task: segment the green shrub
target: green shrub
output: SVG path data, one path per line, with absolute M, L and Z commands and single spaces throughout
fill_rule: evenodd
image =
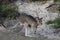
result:
M 58 8 L 59 14 L 60 12 L 60 4 Z
M 31 0 L 29 1 L 34 2 L 38 1 L 43 3 L 47 1 L 48 0 Z
M 49 21 L 45 23 L 48 25 L 54 23 L 52 22 L 54 21 Z
M 41 1 L 39 2 L 45 1 L 47 0 L 30 0 L 34 2 L 37 1 Z
M 56 18 L 55 20 L 51 21 L 51 20 L 46 22 L 47 25 L 52 24 L 54 24 L 55 29 L 56 28 L 60 28 L 60 18 Z
M 54 0 L 54 2 L 60 2 L 60 0 Z
M 19 13 L 15 12 L 15 10 L 17 7 L 13 5 L 13 6 L 7 4 L 3 4 L 1 5 L 0 6 L 0 17 L 5 17 L 11 19 L 16 18 L 14 17 L 19 16 L 17 14 Z
M 12 12 L 14 9 L 15 11 L 16 6 L 14 6 L 2 4 L 1 6 L 0 4 L 0 12 L 7 12 L 5 11 Z

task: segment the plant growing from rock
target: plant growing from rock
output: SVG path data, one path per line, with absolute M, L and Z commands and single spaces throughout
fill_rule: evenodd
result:
M 3 17 L 11 19 L 17 18 L 15 17 L 19 15 L 17 15 L 18 13 L 18 11 L 17 13 L 15 9 L 18 7 L 16 5 L 10 4 L 4 4 L 0 5 L 0 18 Z
M 51 20 L 46 22 L 47 25 L 51 24 L 55 24 L 51 26 L 54 28 L 60 28 L 60 18 L 59 17 L 54 20 L 52 22 Z

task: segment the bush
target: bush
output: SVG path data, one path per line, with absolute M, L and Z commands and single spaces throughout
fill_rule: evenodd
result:
M 0 4 L 8 4 L 13 3 L 18 0 L 0 0 Z
M 45 23 L 48 25 L 54 23 L 52 22 L 54 21 L 49 21 Z
M 60 0 L 54 0 L 54 2 L 60 2 Z
M 46 22 L 47 25 L 52 24 L 54 24 L 54 28 L 60 28 L 60 18 L 56 18 L 55 20 L 51 21 L 51 20 Z
M 1 6 L 0 4 L 0 18 L 3 17 L 5 17 L 11 19 L 15 18 L 15 17 L 19 15 L 17 15 L 18 13 L 14 10 L 17 8 L 14 4 L 13 7 L 10 3 L 10 5 L 6 4 L 2 4 Z
M 45 0 L 30 0 L 35 2 L 36 1 L 42 1 L 40 2 L 45 1 L 47 0 Z
M 32 2 L 39 1 L 40 2 L 44 2 L 45 1 L 46 2 L 48 0 L 29 0 Z

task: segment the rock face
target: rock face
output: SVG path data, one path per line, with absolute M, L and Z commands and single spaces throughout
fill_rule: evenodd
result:
M 39 3 L 36 2 L 32 3 L 34 2 L 30 3 L 25 3 L 21 5 L 20 3 L 17 3 L 18 9 L 19 12 L 22 13 L 24 12 L 25 13 L 34 17 L 36 17 L 43 18 L 42 22 L 43 24 L 38 26 L 37 30 L 37 34 L 38 34 L 50 37 L 53 36 L 54 37 L 55 36 L 53 32 L 55 30 L 51 28 L 47 25 L 44 23 L 47 22 L 49 20 L 54 20 L 58 15 L 58 13 L 54 12 L 56 13 L 51 13 L 46 10 L 48 9 L 44 9 L 47 7 L 53 3 L 54 2 L 48 2 L 45 4 L 43 4 L 43 5 L 38 2 Z M 53 8 L 54 10 L 54 7 L 57 5 L 54 5 Z
M 50 5 L 46 8 L 47 10 L 48 11 L 54 13 L 56 13 L 58 9 L 58 5 L 56 4 L 52 4 Z
M 57 13 L 50 13 L 44 8 L 48 6 L 46 5 L 51 5 L 48 3 L 42 5 L 38 2 L 33 2 L 35 3 L 31 2 L 33 3 L 25 3 L 21 5 L 20 2 L 18 4 L 17 2 L 18 10 L 20 13 L 25 13 L 34 17 L 35 18 L 36 17 L 43 18 L 42 22 L 43 21 L 42 23 L 44 24 L 38 26 L 37 30 L 35 31 L 37 31 L 37 35 L 40 35 L 38 36 L 42 35 L 46 37 L 50 37 L 51 39 L 52 35 L 54 38 L 54 32 L 53 34 L 54 29 L 51 28 L 51 29 L 46 25 L 45 24 L 46 21 L 55 19 L 56 16 L 57 18 Z M 8 31 L 12 32 L 16 32 L 17 33 L 21 31 L 19 30 L 23 28 L 20 28 L 20 26 L 17 20 L 3 20 L 5 21 L 4 24 L 6 27 L 5 27 Z M 28 36 L 32 36 L 31 35 L 28 35 Z M 23 1 L 25 0 L 20 0 Z M 34 36 L 36 35 L 32 35 L 33 36 Z M 55 7 L 54 5 L 53 7 Z M 26 25 L 25 24 L 25 26 L 26 26 Z M 29 29 L 28 28 L 28 30 L 29 30 Z M 15 34 L 15 36 L 16 36 L 16 35 Z
M 5 29 L 5 32 L 8 32 L 6 31 L 11 32 L 16 32 L 16 33 L 21 31 L 22 27 L 20 27 L 20 25 L 16 19 L 12 20 L 13 19 L 9 20 L 11 19 L 6 19 L 2 20 L 4 19 L 0 20 L 1 21 L 0 24 L 0 32 L 2 28 L 3 33 Z

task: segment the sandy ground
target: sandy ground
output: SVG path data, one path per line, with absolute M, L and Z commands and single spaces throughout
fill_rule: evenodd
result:
M 60 40 L 60 39 L 54 38 L 53 39 L 41 36 L 39 37 L 28 37 L 24 36 L 24 33 L 18 31 L 21 29 L 18 27 L 16 27 L 16 30 L 14 29 L 11 31 L 15 30 L 13 31 L 17 33 L 13 33 L 6 31 L 6 29 L 4 27 L 0 26 L 0 40 Z
M 44 38 L 45 37 L 34 38 L 30 37 L 26 37 L 21 33 L 11 33 L 1 32 L 0 30 L 0 40 L 60 40 L 60 39 L 47 39 L 46 37 Z

